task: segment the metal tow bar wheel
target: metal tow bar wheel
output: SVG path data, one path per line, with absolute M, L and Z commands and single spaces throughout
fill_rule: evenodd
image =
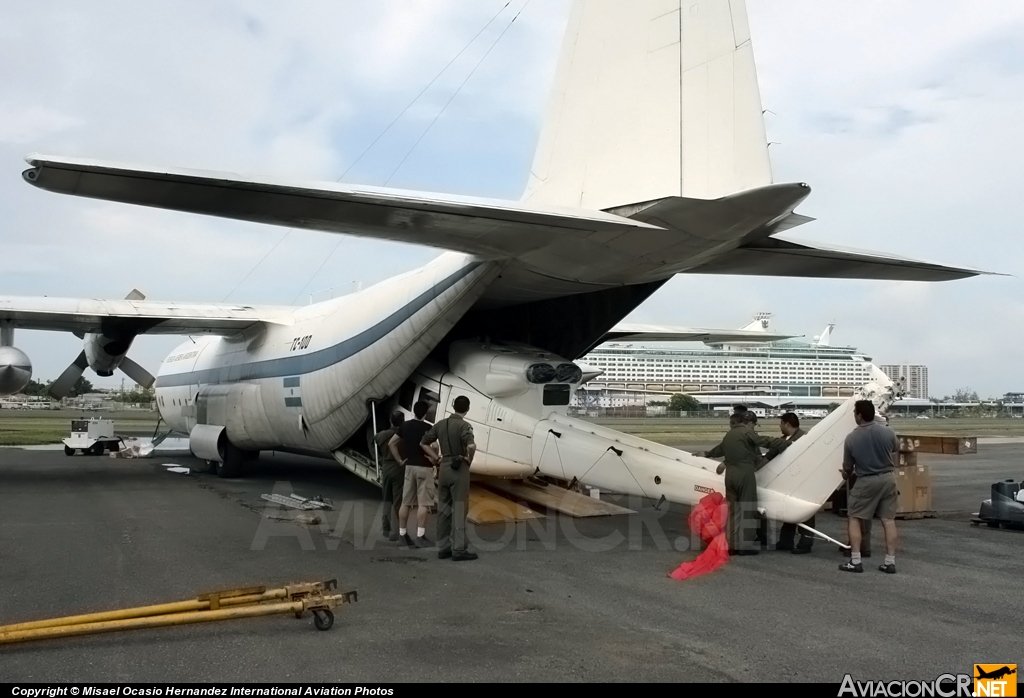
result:
M 312 611 L 313 615 L 314 624 L 317 629 L 321 631 L 325 631 L 331 628 L 334 622 L 334 615 L 332 611 L 328 609 L 317 609 Z

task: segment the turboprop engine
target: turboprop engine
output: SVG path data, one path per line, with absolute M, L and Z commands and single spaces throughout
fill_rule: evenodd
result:
M 120 364 L 130 347 L 134 337 L 108 337 L 98 333 L 90 333 L 85 335 L 84 342 L 84 351 L 88 365 L 99 377 L 110 377 Z
M 110 377 L 118 368 L 144 388 L 150 388 L 156 379 L 144 368 L 130 359 L 126 355 L 135 337 L 134 332 L 122 330 L 121 331 L 114 330 L 107 332 L 79 334 L 84 340 L 83 349 L 78 356 L 50 386 L 49 392 L 52 397 L 60 399 L 66 396 L 72 389 L 87 367 L 91 368 L 100 377 Z M 125 300 L 144 300 L 145 296 L 135 288 Z
M 29 383 L 32 375 L 32 367 L 30 359 L 23 351 L 12 346 L 0 346 L 0 395 L 6 396 L 18 393 Z

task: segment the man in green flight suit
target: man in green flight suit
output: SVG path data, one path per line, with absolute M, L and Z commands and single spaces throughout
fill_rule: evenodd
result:
M 421 447 L 431 461 L 440 464 L 438 495 L 437 541 L 439 549 L 438 558 L 443 559 L 450 558 L 454 561 L 477 560 L 477 554 L 468 551 L 466 541 L 466 520 L 468 512 L 470 481 L 470 466 L 476 451 L 472 427 L 464 418 L 471 404 L 466 396 L 457 396 L 452 404 L 454 415 L 435 424 L 422 436 Z
M 777 449 L 781 452 L 791 444 L 784 439 L 775 439 L 756 433 L 753 428 L 756 423 L 756 415 L 750 411 L 740 414 L 734 414 L 730 419 L 730 430 L 719 445 L 707 452 L 693 454 L 710 458 L 724 457 L 724 461 L 717 469 L 717 473 L 725 472 L 725 484 L 728 513 L 727 535 L 730 555 L 753 555 L 759 552 L 752 543 L 759 528 L 759 515 L 757 511 L 757 486 L 755 474 L 762 459 L 761 447 Z

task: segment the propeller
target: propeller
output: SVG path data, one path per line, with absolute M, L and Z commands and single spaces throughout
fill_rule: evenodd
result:
M 144 388 L 151 388 L 155 382 L 155 377 L 144 368 L 126 356 L 120 362 L 119 367 L 128 377 Z
M 78 356 L 50 386 L 48 391 L 51 396 L 58 400 L 66 397 L 83 374 L 85 368 L 89 365 L 85 349 Z M 151 388 L 155 382 L 155 377 L 139 364 L 124 356 L 117 367 L 136 383 L 145 388 Z M 126 300 L 144 300 L 145 296 L 137 289 L 134 289 L 126 296 Z M 73 332 L 81 340 L 86 338 L 85 332 Z
M 51 396 L 59 400 L 63 398 L 71 391 L 75 384 L 82 375 L 88 363 L 84 349 L 78 356 L 50 386 L 48 391 Z

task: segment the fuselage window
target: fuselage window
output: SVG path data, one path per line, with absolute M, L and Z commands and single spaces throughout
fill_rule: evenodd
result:
M 412 381 L 406 381 L 401 388 L 399 394 L 399 405 L 404 409 L 408 411 L 412 410 L 416 386 Z
M 424 418 L 427 421 L 433 423 L 436 421 L 437 409 L 440 399 L 439 395 L 426 387 L 421 387 L 418 400 L 427 402 L 430 405 Z

